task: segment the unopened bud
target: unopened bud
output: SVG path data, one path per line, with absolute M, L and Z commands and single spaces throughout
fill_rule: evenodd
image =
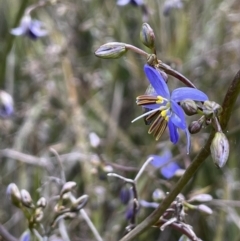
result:
M 160 189 L 155 189 L 153 193 L 152 192 L 152 197 L 154 201 L 159 201 L 163 200 L 166 196 L 164 192 Z
M 62 195 L 64 194 L 71 191 L 75 186 L 76 188 L 77 183 L 76 185 L 76 182 L 70 181 L 68 182 L 66 182 L 63 186 L 61 191 L 60 196 L 64 196 Z
M 200 211 L 210 215 L 213 213 L 212 209 L 206 205 L 202 204 L 201 203 L 198 207 L 198 211 L 199 209 Z
M 41 222 L 44 216 L 42 209 L 43 208 L 37 208 L 35 211 L 35 217 L 34 215 L 35 220 L 37 223 Z
M 15 207 L 20 207 L 21 205 L 21 195 L 19 190 L 16 184 L 14 183 L 12 183 L 8 185 L 6 193 L 7 193 L 7 195 L 11 201 L 13 205 L 17 206 Z
M 216 132 L 210 147 L 212 157 L 214 162 L 217 167 L 221 168 L 224 166 L 228 159 L 229 153 L 229 143 L 227 138 L 224 133 L 220 132 Z
M 217 115 L 216 116 L 220 114 L 222 111 L 222 107 L 217 103 L 216 102 L 207 100 L 207 101 L 204 102 L 203 107 L 204 105 L 203 112 L 206 116 L 211 116 L 213 114 Z
M 1 117 L 3 118 L 7 118 L 11 116 L 13 114 L 14 110 L 14 105 L 13 101 L 12 96 L 7 93 L 7 92 L 0 90 L 0 119 Z
M 143 23 L 142 28 L 140 34 L 140 38 L 143 44 L 148 47 L 148 48 L 153 49 L 155 44 L 155 35 L 153 30 L 150 26 L 149 24 L 145 23 Z
M 27 190 L 23 189 L 20 191 L 21 195 L 21 200 L 23 205 L 29 208 L 34 208 L 34 205 L 30 194 Z
M 186 101 L 182 101 L 180 104 L 182 108 L 186 114 L 186 115 L 191 116 L 195 114 L 197 114 L 198 107 L 197 107 L 196 103 L 192 100 L 184 100 Z
M 132 196 L 132 191 L 129 187 L 125 186 L 123 187 L 122 187 L 120 191 L 120 196 L 119 194 L 120 198 L 121 201 L 123 205 L 124 203 L 125 205 L 128 204 L 128 203 Z
M 213 199 L 211 195 L 207 194 L 199 194 L 195 195 L 188 200 L 188 202 L 196 202 L 194 201 L 199 202 L 207 202 L 212 200 Z
M 199 120 L 195 121 L 194 121 L 189 125 L 188 129 L 191 134 L 195 134 L 199 132 L 201 130 L 204 120 L 204 118 L 200 118 Z
M 95 51 L 95 55 L 100 58 L 109 59 L 115 59 L 119 58 L 124 55 L 127 51 L 126 44 L 119 42 L 111 42 L 106 44 L 105 44 L 101 46 Z
M 37 202 L 37 207 L 45 208 L 47 204 L 47 202 L 45 198 L 43 197 L 41 197 Z

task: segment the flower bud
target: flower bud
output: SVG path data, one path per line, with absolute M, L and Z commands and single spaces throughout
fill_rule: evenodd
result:
M 192 100 L 189 99 L 189 100 L 182 101 L 180 104 L 186 115 L 191 116 L 197 114 L 198 107 L 197 107 L 196 103 Z
M 211 195 L 207 194 L 199 194 L 195 195 L 188 200 L 188 202 L 196 202 L 194 201 L 199 202 L 207 202 L 212 200 L 213 199 Z
M 213 212 L 211 208 L 206 205 L 202 204 L 201 203 L 198 207 L 198 210 L 207 214 L 211 215 Z
M 228 159 L 229 153 L 229 143 L 227 138 L 224 133 L 220 132 L 216 132 L 210 147 L 212 157 L 215 164 L 218 168 L 222 168 L 224 166 Z
M 43 197 L 41 197 L 37 202 L 37 207 L 45 208 L 47 204 L 47 202 L 45 198 Z
M 6 193 L 7 193 L 7 195 L 11 201 L 13 205 L 17 206 L 15 207 L 20 207 L 21 205 L 21 195 L 19 190 L 16 184 L 14 183 L 12 183 L 8 185 Z
M 14 110 L 14 106 L 12 97 L 7 92 L 0 90 L 0 118 L 5 118 L 9 117 L 13 114 Z
M 204 120 L 204 118 L 200 118 L 199 120 L 195 121 L 194 121 L 189 125 L 188 129 L 191 134 L 195 134 L 199 132 L 201 130 Z
M 35 211 L 34 218 L 37 223 L 41 222 L 44 216 L 42 209 L 43 208 L 37 208 Z
M 34 208 L 34 205 L 30 194 L 27 190 L 23 189 L 20 191 L 21 195 L 21 200 L 23 205 L 29 208 Z
M 124 205 L 128 204 L 128 203 L 132 196 L 132 191 L 129 187 L 123 186 L 125 187 L 122 187 L 120 191 L 120 195 L 119 195 L 120 197 L 120 201 L 121 199 L 122 204 L 126 204 Z
M 68 182 L 67 182 L 63 185 L 60 195 L 62 198 L 63 194 L 64 194 L 71 191 L 75 186 L 76 188 L 76 182 L 70 181 Z
M 101 46 L 95 51 L 95 55 L 100 58 L 107 59 L 115 59 L 119 58 L 124 55 L 127 51 L 126 45 L 124 43 L 116 42 L 109 42 L 111 43 L 107 43 Z
M 143 23 L 142 28 L 140 34 L 140 38 L 143 44 L 148 47 L 148 48 L 153 49 L 155 45 L 155 35 L 153 30 L 150 26 L 149 24 L 145 23 Z
M 207 100 L 207 101 L 204 102 L 203 107 L 204 105 L 203 112 L 206 116 L 211 116 L 213 114 L 217 115 L 216 116 L 220 114 L 222 111 L 222 107 L 217 103 L 216 102 Z

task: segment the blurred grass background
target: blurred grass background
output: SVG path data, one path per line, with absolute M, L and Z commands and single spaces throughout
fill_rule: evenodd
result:
M 141 120 L 131 125 L 131 120 L 142 113 L 135 103 L 136 96 L 143 94 L 148 84 L 143 72 L 143 66 L 146 61 L 143 57 L 131 52 L 118 60 L 103 60 L 95 57 L 94 52 L 99 46 L 107 42 L 115 41 L 128 43 L 148 51 L 140 42 L 139 34 L 144 18 L 141 8 L 130 5 L 117 6 L 115 0 L 98 1 L 94 0 L 67 1 L 33 11 L 33 17 L 43 21 L 50 35 L 36 41 L 23 37 L 16 37 L 9 34 L 10 29 L 18 25 L 26 7 L 37 2 L 29 0 L 16 1 L 12 0 L 0 0 L 0 88 L 5 90 L 13 96 L 15 103 L 15 113 L 13 118 L 6 120 L 0 119 L 0 192 L 1 196 L 0 221 L 14 236 L 19 237 L 26 228 L 26 223 L 20 211 L 13 207 L 6 198 L 6 186 L 13 181 L 21 188 L 29 190 L 35 201 L 41 196 L 49 197 L 58 194 L 57 185 L 51 184 L 39 189 L 51 176 L 60 177 L 60 170 L 56 158 L 48 148 L 52 147 L 59 153 L 68 181 L 75 181 L 79 185 L 75 193 L 90 195 L 86 210 L 105 241 L 114 241 L 122 237 L 127 223 L 124 216 L 126 207 L 120 203 L 119 193 L 123 183 L 118 180 L 106 178 L 106 165 L 113 163 L 126 167 L 132 167 L 139 169 L 150 154 L 160 154 L 164 147 L 170 148 L 175 155 L 182 154 L 178 161 L 184 169 L 201 148 L 209 133 L 209 128 L 204 128 L 199 134 L 192 136 L 192 147 L 190 155 L 186 155 L 186 144 L 184 134 L 176 147 L 169 143 L 167 130 L 159 142 L 155 142 L 153 136 L 147 134 L 147 128 Z M 174 9 L 165 17 L 163 13 L 164 0 L 145 0 L 148 11 L 148 22 L 155 32 L 158 58 L 175 68 L 189 79 L 212 100 L 221 104 L 226 90 L 240 66 L 240 6 L 238 0 L 183 1 L 183 9 Z M 239 151 L 240 113 L 238 100 L 226 131 L 230 144 L 230 157 L 224 170 L 217 170 L 209 157 L 183 192 L 187 196 L 195 190 L 207 187 L 207 191 L 216 199 L 232 200 L 232 202 L 216 201 L 211 204 L 214 212 L 210 217 L 195 211 L 188 212 L 188 221 L 201 239 L 219 241 L 229 240 L 240 241 L 240 198 Z M 149 167 L 139 181 L 138 188 L 140 198 L 151 201 L 152 192 L 158 187 L 167 192 L 178 178 L 166 183 L 158 173 Z M 80 218 L 66 222 L 71 240 L 95 240 L 85 222 Z M 152 228 L 140 236 L 138 240 L 178 240 L 180 234 L 169 228 L 162 232 Z M 114 172 L 133 179 L 137 171 L 125 171 L 122 167 L 112 166 Z M 91 146 L 89 136 L 92 132 L 96 133 L 102 141 L 97 149 Z M 137 221 L 143 220 L 152 210 L 141 209 Z M 170 77 L 169 84 L 172 89 L 182 84 Z

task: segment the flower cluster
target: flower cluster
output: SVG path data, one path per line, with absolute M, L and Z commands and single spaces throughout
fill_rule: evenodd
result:
M 145 64 L 144 71 L 153 89 L 152 93 L 138 96 L 136 101 L 138 105 L 142 106 L 150 110 L 132 121 L 133 122 L 145 116 L 147 121 L 150 121 L 151 125 L 149 129 L 148 133 L 153 133 L 157 141 L 161 137 L 167 126 L 169 130 L 170 139 L 173 144 L 177 143 L 179 139 L 178 129 L 182 130 L 186 133 L 187 141 L 187 151 L 189 154 L 190 142 L 190 137 L 188 129 L 186 123 L 185 116 L 184 112 L 182 108 L 178 103 L 185 100 L 204 101 L 208 100 L 206 94 L 197 89 L 186 87 L 176 88 L 171 94 L 166 83 L 160 73 L 154 68 Z

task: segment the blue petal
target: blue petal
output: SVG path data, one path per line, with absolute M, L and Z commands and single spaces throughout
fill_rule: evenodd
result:
M 20 26 L 20 27 L 15 28 L 10 31 L 10 33 L 16 36 L 20 36 L 25 34 L 26 33 L 26 29 L 25 29 Z
M 173 144 L 176 144 L 178 142 L 179 136 L 177 128 L 173 123 L 171 120 L 172 119 L 169 119 L 168 124 L 170 139 Z
M 48 32 L 45 30 L 40 27 L 42 27 L 42 23 L 41 22 L 37 20 L 33 20 L 30 25 L 29 28 L 29 30 L 32 35 L 37 37 L 41 37 L 46 36 Z
M 118 0 L 117 3 L 117 5 L 122 6 L 126 5 L 130 3 L 130 0 Z
M 148 66 L 150 65 L 145 65 L 144 68 L 145 73 L 150 83 L 157 93 L 159 95 L 167 99 L 170 99 L 170 95 L 168 87 L 163 78 L 157 70 L 152 67 Z
M 197 101 L 203 101 L 208 100 L 208 98 L 206 94 L 201 91 L 197 89 L 186 87 L 181 87 L 183 88 L 178 88 L 174 90 L 173 91 L 171 95 L 171 99 L 177 102 L 183 101 L 184 100 L 189 99 Z
M 158 168 L 164 165 L 167 161 L 171 159 L 171 155 L 164 155 L 160 156 L 156 155 L 152 155 L 148 156 L 153 158 L 153 160 L 151 162 L 152 165 L 156 168 Z
M 176 171 L 180 169 L 179 165 L 178 164 L 174 162 L 170 162 L 169 164 L 165 166 L 161 169 L 161 173 L 166 179 L 170 179 L 171 178 L 175 175 Z
M 157 109 L 162 105 L 156 104 L 146 104 L 141 106 L 144 106 L 142 107 L 153 110 L 153 109 Z
M 185 117 L 184 113 L 182 109 L 176 102 L 172 101 L 171 102 L 171 109 L 173 113 L 172 114 L 170 117 L 170 119 L 175 126 L 179 128 L 184 130 L 185 129 L 186 129 Z

